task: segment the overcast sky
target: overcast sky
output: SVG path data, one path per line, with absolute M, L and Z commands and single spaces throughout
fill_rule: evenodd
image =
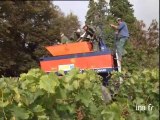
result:
M 143 20 L 147 25 L 148 26 L 149 26 L 152 20 L 152 19 L 156 19 L 159 23 L 159 0 L 128 0 L 135 6 L 133 6 L 135 18 L 136 16 L 138 20 Z
M 70 14 L 68 13 L 72 12 L 76 15 L 77 15 L 82 26 L 83 24 L 84 26 L 85 16 L 86 15 L 88 8 L 88 3 L 90 2 L 86 1 L 53 1 L 54 4 L 58 6 L 59 6 L 63 13 L 64 11 L 65 15 Z
M 148 27 L 152 20 L 152 19 L 156 19 L 159 23 L 159 0 L 128 0 L 135 6 L 133 6 L 135 18 L 136 16 L 138 20 L 143 20 L 147 25 Z M 59 6 L 63 13 L 64 11 L 65 15 L 70 14 L 68 13 L 72 12 L 76 15 L 77 15 L 82 26 L 83 24 L 84 26 L 85 16 L 86 15 L 88 8 L 88 3 L 90 2 L 86 1 L 53 1 L 54 4 L 58 6 Z

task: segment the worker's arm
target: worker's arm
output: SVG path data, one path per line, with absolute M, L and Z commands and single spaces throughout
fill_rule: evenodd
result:
M 115 29 L 118 29 L 118 26 L 114 25 L 115 24 L 111 24 L 109 25 Z
M 119 31 L 124 28 L 125 24 L 124 23 L 120 23 L 120 24 L 121 25 L 117 26 L 113 24 L 110 24 L 110 26 L 117 30 L 119 30 Z
M 88 33 L 84 32 L 77 41 L 78 41 L 82 42 L 85 37 L 86 39 L 87 34 Z

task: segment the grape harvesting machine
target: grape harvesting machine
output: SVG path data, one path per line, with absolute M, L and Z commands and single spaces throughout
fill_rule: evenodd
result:
M 85 42 L 79 42 L 62 44 L 58 45 L 48 46 L 44 47 L 54 56 L 50 57 L 46 57 L 40 58 L 40 65 L 42 70 L 46 72 L 50 72 L 53 70 L 55 70 L 58 75 L 58 71 L 63 70 L 65 73 L 76 67 L 77 68 L 79 68 L 82 72 L 87 69 L 90 69 L 95 71 L 100 75 L 103 77 L 103 81 L 107 82 L 110 77 L 110 73 L 115 70 L 116 71 L 118 71 L 118 62 L 116 58 L 117 56 L 116 54 L 112 54 L 111 50 L 105 45 L 103 39 L 99 40 L 99 50 L 97 51 L 93 51 L 93 43 L 84 41 Z

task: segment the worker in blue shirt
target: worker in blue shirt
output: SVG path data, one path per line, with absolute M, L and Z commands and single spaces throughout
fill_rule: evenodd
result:
M 124 21 L 123 22 L 121 18 L 117 18 L 117 20 L 118 26 L 114 25 L 115 24 L 110 24 L 110 26 L 116 30 L 116 35 L 117 35 L 116 39 L 117 37 L 116 43 L 116 47 L 118 55 L 118 58 L 121 63 L 122 57 L 124 54 L 124 46 L 129 36 L 129 33 L 127 25 Z

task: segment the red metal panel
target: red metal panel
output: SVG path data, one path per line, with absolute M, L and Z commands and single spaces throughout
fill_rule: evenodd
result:
M 52 71 L 50 70 L 55 69 L 57 72 L 58 68 L 59 65 L 74 64 L 74 66 L 79 68 L 82 69 L 92 69 L 96 68 L 94 69 L 99 68 L 112 68 L 114 66 L 113 59 L 111 54 L 108 54 L 106 55 L 93 56 L 87 57 L 73 58 L 69 59 L 55 60 L 45 61 L 41 61 L 40 63 L 42 71 L 43 70 L 47 72 Z
M 58 45 L 51 46 L 47 46 L 45 47 L 53 56 L 66 55 L 71 54 L 82 53 L 91 52 L 92 50 L 92 44 L 89 42 L 77 42 L 73 43 L 70 43 Z

